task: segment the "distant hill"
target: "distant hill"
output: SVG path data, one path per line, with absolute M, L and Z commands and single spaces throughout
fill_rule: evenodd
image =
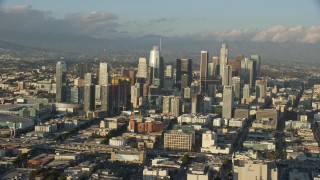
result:
M 6 49 L 10 49 L 17 52 L 22 51 L 27 51 L 53 55 L 60 55 L 76 57 L 83 55 L 90 57 L 98 57 L 104 55 L 120 55 L 131 56 L 135 59 L 139 56 L 148 57 L 151 48 L 155 45 L 159 45 L 159 39 L 162 38 L 162 54 L 167 62 L 173 62 L 177 58 L 192 58 L 197 64 L 199 59 L 201 50 L 208 50 L 210 55 L 210 56 L 219 54 L 219 50 L 222 42 L 217 41 L 213 39 L 203 40 L 202 41 L 193 39 L 182 38 L 172 38 L 155 35 L 150 35 L 134 38 L 118 38 L 114 39 L 100 38 L 96 38 L 85 36 L 42 33 L 28 33 L 6 32 L 0 32 L 0 48 Z M 319 44 L 285 43 L 257 42 L 226 42 L 229 44 L 230 56 L 233 57 L 240 53 L 241 53 L 248 57 L 252 54 L 261 54 L 263 60 L 286 61 L 299 61 L 303 62 L 308 61 L 319 61 L 320 57 Z

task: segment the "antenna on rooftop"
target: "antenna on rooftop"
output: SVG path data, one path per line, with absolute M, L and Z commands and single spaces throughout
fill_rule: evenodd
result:
M 160 36 L 160 42 L 159 49 L 161 52 L 161 38 Z

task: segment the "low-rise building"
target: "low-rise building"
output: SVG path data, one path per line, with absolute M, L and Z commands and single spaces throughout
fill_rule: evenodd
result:
M 211 175 L 207 165 L 202 163 L 194 163 L 190 165 L 187 175 L 187 180 L 199 180 L 199 179 L 203 180 L 207 180 L 211 179 Z
M 180 150 L 192 150 L 195 143 L 195 133 L 196 132 L 192 131 L 173 130 L 170 131 L 167 131 L 164 135 L 164 148 Z
M 165 179 L 169 180 L 170 178 L 168 171 L 169 170 L 158 168 L 151 168 L 145 167 L 143 171 L 143 180 L 150 180 Z
M 145 151 L 112 151 L 111 154 L 111 159 L 109 160 L 114 161 L 127 162 L 134 163 L 138 163 L 140 164 L 144 162 L 145 160 L 145 155 L 146 157 Z
M 110 139 L 109 140 L 109 145 L 112 146 L 126 146 L 127 144 L 127 140 L 128 142 L 127 138 L 125 138 L 120 136 L 118 137 L 114 137 Z

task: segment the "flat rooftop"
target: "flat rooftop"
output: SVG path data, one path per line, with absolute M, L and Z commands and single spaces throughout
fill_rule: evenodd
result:
M 0 113 L 0 122 L 8 122 L 6 121 L 15 122 L 22 122 L 27 121 L 32 119 L 30 118 L 28 118 L 19 116 L 6 114 Z

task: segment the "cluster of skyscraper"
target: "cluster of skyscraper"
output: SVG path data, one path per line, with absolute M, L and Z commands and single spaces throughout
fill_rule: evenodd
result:
M 75 103 L 84 103 L 84 111 L 94 111 L 97 106 L 97 102 L 102 103 L 100 109 L 110 115 L 119 113 L 121 109 L 133 109 L 148 110 L 152 109 L 160 113 L 168 113 L 177 116 L 183 113 L 204 113 L 212 111 L 213 99 L 218 91 L 223 93 L 223 100 L 222 116 L 226 118 L 231 118 L 233 113 L 234 103 L 236 100 L 239 104 L 244 103 L 250 98 L 250 93 L 257 90 L 256 95 L 260 98 L 264 98 L 266 85 L 264 80 L 258 80 L 256 85 L 256 79 L 260 71 L 261 60 L 259 55 L 252 55 L 250 59 L 243 56 L 237 56 L 234 60 L 229 60 L 229 52 L 227 44 L 222 44 L 220 52 L 220 56 L 213 56 L 210 61 L 208 51 L 201 51 L 200 58 L 200 72 L 193 71 L 193 61 L 190 59 L 177 59 L 175 68 L 170 64 L 165 66 L 163 58 L 159 47 L 155 46 L 150 50 L 150 58 L 140 58 L 138 62 L 138 66 L 137 70 L 131 69 L 125 73 L 123 69 L 120 74 L 109 74 L 108 64 L 104 62 L 100 63 L 98 77 L 94 77 L 92 73 L 87 73 L 88 68 L 81 64 L 79 66 L 80 75 L 71 87 L 71 100 L 68 100 L 68 88 L 69 86 L 66 82 L 66 64 L 58 61 L 56 69 L 56 103 L 69 101 Z M 84 97 L 73 95 L 83 91 Z M 85 80 L 81 84 L 81 78 Z

